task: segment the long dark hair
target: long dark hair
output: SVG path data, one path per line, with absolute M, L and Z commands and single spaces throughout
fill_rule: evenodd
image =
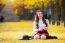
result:
M 36 28 L 39 28 L 38 24 L 39 20 L 39 18 L 37 14 L 35 16 Z M 47 28 L 48 24 L 47 23 L 45 17 L 42 18 L 43 22 L 43 24 L 44 22 Z M 37 12 L 42 12 L 43 14 L 44 17 L 44 13 L 40 10 L 37 10 Z

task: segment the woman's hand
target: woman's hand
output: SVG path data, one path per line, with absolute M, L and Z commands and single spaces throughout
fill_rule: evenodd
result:
M 44 28 L 39 28 L 38 31 L 42 31 L 43 29 Z
M 47 27 L 43 27 L 44 30 L 47 30 L 49 28 Z
M 47 30 L 47 27 L 42 27 L 44 28 L 39 28 L 38 31 Z

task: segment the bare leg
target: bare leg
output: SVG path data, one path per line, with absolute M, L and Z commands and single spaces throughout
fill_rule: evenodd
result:
M 46 37 L 43 33 L 41 36 L 41 39 L 46 39 Z
M 36 34 L 34 37 L 34 39 L 40 39 L 40 35 Z

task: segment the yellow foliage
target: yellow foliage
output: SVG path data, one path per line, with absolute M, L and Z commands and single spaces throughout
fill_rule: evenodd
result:
M 6 4 L 7 2 L 7 0 L 0 0 L 1 5 L 2 4 Z
M 34 5 L 35 3 L 35 1 L 33 0 L 24 0 L 24 4 L 27 5 Z
M 47 7 L 50 1 L 48 0 L 24 0 L 24 5 L 26 5 L 25 8 L 30 8 L 30 7 L 33 8 L 35 6 L 39 6 L 39 7 L 43 5 L 43 3 L 45 7 Z M 31 6 L 32 6 L 33 7 L 31 7 Z
M 44 3 L 44 7 L 47 7 L 49 3 L 49 0 L 11 0 L 12 1 L 11 4 L 12 2 L 14 7 L 20 6 L 18 5 L 22 6 L 24 4 L 26 9 L 31 9 L 36 6 L 37 6 L 41 7 Z M 5 3 L 5 4 L 10 1 L 10 0 L 2 0 L 4 1 L 0 0 L 0 2 Z M 13 2 L 13 1 L 14 1 L 15 2 Z

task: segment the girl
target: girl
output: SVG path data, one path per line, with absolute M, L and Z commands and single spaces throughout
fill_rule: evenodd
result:
M 34 27 L 34 33 L 35 31 L 34 39 L 46 39 L 47 36 L 49 36 L 49 34 L 47 30 L 48 26 L 48 22 L 49 24 L 48 20 L 46 20 L 42 11 L 38 10 L 37 11 L 35 16 Z
M 49 23 L 47 19 L 45 19 L 43 12 L 39 10 L 38 9 L 35 16 L 34 27 L 35 35 L 33 36 L 24 35 L 22 39 L 22 40 L 26 40 L 37 39 L 57 39 L 57 37 L 55 36 L 49 36 L 49 34 L 47 30 L 49 25 L 48 26 Z

